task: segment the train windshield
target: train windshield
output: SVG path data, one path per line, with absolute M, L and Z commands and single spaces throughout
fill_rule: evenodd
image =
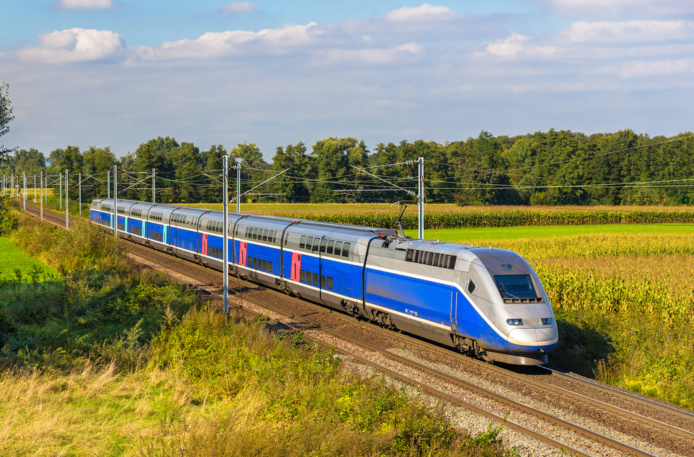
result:
M 501 294 L 502 298 L 506 299 L 521 298 L 535 298 L 537 295 L 532 281 L 530 275 L 498 275 L 494 277 L 498 288 Z

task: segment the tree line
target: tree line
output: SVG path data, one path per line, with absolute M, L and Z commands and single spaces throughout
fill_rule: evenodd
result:
M 82 191 L 83 201 L 107 196 L 106 175 L 118 164 L 119 195 L 123 198 L 152 201 L 151 174 L 156 169 L 157 201 L 175 203 L 220 202 L 222 158 L 228 153 L 231 166 L 238 161 L 241 166 L 241 192 L 247 192 L 242 201 L 323 202 L 391 202 L 415 199 L 402 188 L 417 192 L 417 158 L 424 157 L 426 202 L 456 202 L 463 205 L 694 205 L 694 134 L 688 132 L 669 137 L 637 134 L 631 130 L 589 135 L 570 131 L 553 130 L 518 136 L 495 136 L 483 130 L 476 138 L 442 144 L 424 140 L 379 144 L 371 152 L 364 142 L 352 137 L 323 139 L 315 143 L 309 152 L 304 142 L 277 148 L 271 162 L 266 162 L 260 149 L 253 143 L 239 144 L 227 151 L 221 144 L 202 151 L 193 144 L 166 137 L 158 137 L 141 144 L 136 150 L 119 158 L 107 147 L 91 147 L 82 151 L 74 146 L 56 149 L 46 156 L 35 149 L 19 149 L 0 163 L 0 175 L 27 173 L 33 187 L 33 176 L 41 171 L 51 176 L 57 191 L 57 175 L 68 168 L 71 177 L 70 198 L 77 198 L 76 177 L 81 172 L 84 185 Z M 236 177 L 235 169 L 229 173 L 232 198 Z M 263 185 L 255 187 L 285 170 L 283 174 Z

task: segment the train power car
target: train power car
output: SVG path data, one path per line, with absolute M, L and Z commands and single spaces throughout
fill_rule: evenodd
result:
M 536 365 L 547 363 L 547 353 L 556 348 L 558 335 L 555 319 L 547 296 L 534 270 L 522 257 L 512 251 L 446 242 L 410 239 L 391 229 L 345 225 L 230 212 L 228 238 L 230 273 L 311 301 L 455 348 L 467 354 L 491 361 L 521 365 Z M 114 199 L 92 201 L 90 220 L 108 231 L 113 231 L 115 223 L 121 237 L 220 270 L 223 266 L 223 216 L 222 212 L 186 207 L 119 200 L 114 216 Z

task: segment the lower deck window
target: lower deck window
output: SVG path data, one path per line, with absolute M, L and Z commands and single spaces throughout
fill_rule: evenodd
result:
M 163 241 L 163 234 L 158 232 L 151 232 L 150 235 L 151 239 L 161 242 Z

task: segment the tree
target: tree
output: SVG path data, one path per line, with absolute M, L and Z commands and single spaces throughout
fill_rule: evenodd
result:
M 295 145 L 287 145 L 286 148 L 278 147 L 275 155 L 273 161 L 272 169 L 277 171 L 290 170 L 285 174 L 280 176 L 272 181 L 272 187 L 275 192 L 284 194 L 281 199 L 288 202 L 299 201 L 306 201 L 309 197 L 308 182 L 311 178 L 312 174 L 311 157 L 306 154 L 306 148 L 303 142 L 300 142 Z
M 115 155 L 111 152 L 109 147 L 103 148 L 98 148 L 91 146 L 88 150 L 83 152 L 83 187 L 82 191 L 83 195 L 83 200 L 86 201 L 99 197 L 104 198 L 109 194 L 106 177 L 108 172 L 113 170 L 113 166 L 116 161 Z
M 200 190 L 204 196 L 204 201 L 217 203 L 222 201 L 222 180 L 223 156 L 226 155 L 226 149 L 221 145 L 212 145 L 208 151 L 203 151 L 200 155 L 202 166 L 207 176 L 207 186 Z
M 264 170 L 269 168 L 263 157 L 262 153 L 258 147 L 253 143 L 244 142 L 243 144 L 239 144 L 230 151 L 230 162 L 237 158 L 242 158 L 241 181 L 241 194 L 256 186 L 269 177 Z M 257 189 L 252 193 L 261 193 L 264 189 Z M 246 197 L 246 201 L 252 200 L 250 195 Z
M 13 110 L 9 96 L 9 85 L 4 81 L 0 86 L 0 137 L 8 133 L 9 131 L 9 124 L 14 118 L 13 113 L 12 115 Z M 14 151 L 14 149 L 5 148 L 4 145 L 0 145 L 0 160 L 8 153 Z

